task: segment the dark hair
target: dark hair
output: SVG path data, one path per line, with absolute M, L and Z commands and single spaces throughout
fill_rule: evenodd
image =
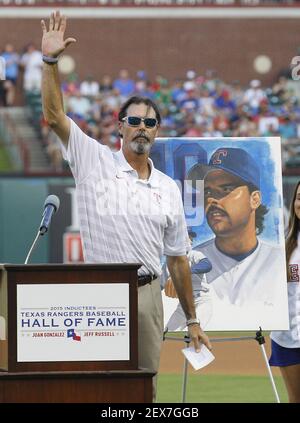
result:
M 255 213 L 255 219 L 256 233 L 257 235 L 261 234 L 264 228 L 264 217 L 268 212 L 269 210 L 265 205 L 261 204 L 260 205 L 256 210 Z M 260 191 L 255 185 L 251 184 L 248 183 L 247 185 L 250 194 L 255 191 Z
M 298 188 L 300 184 L 299 180 L 297 184 L 296 184 L 294 192 L 293 197 L 290 204 L 289 213 L 288 234 L 286 240 L 286 259 L 287 271 L 287 275 L 289 275 L 289 261 L 292 253 L 296 247 L 297 245 L 297 240 L 299 228 L 299 221 L 298 217 L 297 217 L 294 209 L 294 205 L 296 198 Z
M 127 114 L 127 110 L 131 104 L 143 104 L 154 109 L 156 116 L 156 118 L 159 124 L 161 123 L 161 116 L 158 107 L 150 98 L 137 96 L 133 96 L 128 99 L 121 107 L 120 112 L 119 110 L 118 120 L 121 121 Z

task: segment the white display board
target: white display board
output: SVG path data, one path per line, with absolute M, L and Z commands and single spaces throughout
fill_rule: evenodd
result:
M 17 284 L 17 362 L 79 361 L 106 361 L 129 360 L 129 284 L 110 283 L 100 284 Z
M 283 210 L 281 151 L 281 141 L 279 137 L 217 138 L 164 138 L 157 140 L 152 149 L 151 156 L 156 167 L 167 174 L 177 182 L 182 194 L 186 220 L 191 239 L 192 252 L 188 255 L 192 273 L 193 290 L 197 315 L 200 320 L 203 329 L 213 331 L 248 330 L 284 330 L 289 328 Z M 186 330 L 186 318 L 173 291 L 165 265 L 162 277 L 165 328 L 172 332 Z M 211 263 L 202 279 L 200 262 L 205 258 Z

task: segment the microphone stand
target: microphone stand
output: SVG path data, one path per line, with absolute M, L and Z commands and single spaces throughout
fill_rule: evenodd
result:
M 24 264 L 28 264 L 29 259 L 33 251 L 38 240 L 40 235 L 42 235 L 40 231 L 40 229 L 39 229 L 35 238 L 28 253 Z

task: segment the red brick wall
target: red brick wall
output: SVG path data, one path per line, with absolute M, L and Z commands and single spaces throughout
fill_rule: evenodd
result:
M 121 68 L 128 68 L 133 76 L 138 69 L 145 69 L 151 77 L 157 74 L 161 74 L 171 79 L 184 76 L 187 69 L 194 69 L 201 74 L 208 68 L 216 69 L 220 77 L 229 82 L 238 78 L 245 85 L 251 78 L 258 78 L 270 85 L 281 69 L 288 67 L 293 56 L 297 55 L 300 44 L 299 19 L 149 19 L 70 19 L 67 34 L 76 38 L 79 42 L 68 49 L 76 61 L 78 74 L 83 77 L 87 74 L 92 74 L 99 78 L 107 72 L 115 76 Z M 0 19 L 0 45 L 10 41 L 20 50 L 28 41 L 33 41 L 40 45 L 41 34 L 39 19 Z M 257 74 L 253 68 L 253 59 L 260 54 L 267 54 L 274 64 L 271 72 L 264 76 Z

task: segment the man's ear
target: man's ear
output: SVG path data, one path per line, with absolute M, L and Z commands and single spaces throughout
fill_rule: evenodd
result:
M 251 194 L 250 201 L 251 207 L 254 211 L 255 210 L 261 205 L 261 192 L 259 191 L 253 191 Z

